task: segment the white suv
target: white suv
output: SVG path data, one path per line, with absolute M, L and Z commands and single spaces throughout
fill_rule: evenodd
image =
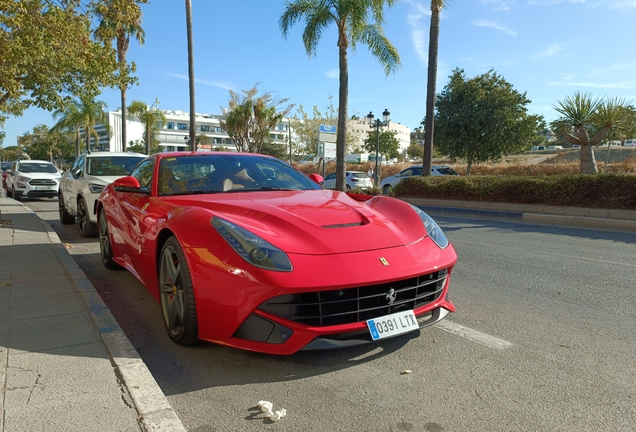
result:
M 6 179 L 7 191 L 8 196 L 12 197 L 19 202 L 23 198 L 37 198 L 42 197 L 55 198 L 58 193 L 59 182 L 61 175 L 57 167 L 48 161 L 40 160 L 19 160 L 12 163 L 11 167 L 6 172 L 7 175 Z
M 59 219 L 62 224 L 73 224 L 77 217 L 79 234 L 85 237 L 95 237 L 97 233 L 97 218 L 95 212 L 95 203 L 101 192 L 108 184 L 121 177 L 128 175 L 137 164 L 147 156 L 142 154 L 134 153 L 100 152 L 83 153 L 76 159 L 70 169 L 63 174 L 60 182 L 59 193 Z

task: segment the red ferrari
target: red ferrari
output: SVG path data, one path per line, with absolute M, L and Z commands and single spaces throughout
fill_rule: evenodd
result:
M 345 347 L 417 331 L 440 320 L 456 309 L 447 297 L 450 274 L 458 256 L 439 226 L 423 211 L 403 201 L 384 196 L 359 195 L 321 189 L 318 175 L 307 176 L 279 159 L 259 154 L 207 152 L 178 152 L 153 155 L 140 162 L 128 177 L 119 178 L 103 190 L 97 204 L 100 247 L 103 265 L 110 269 L 124 267 L 134 274 L 160 303 L 167 333 L 174 342 L 185 345 L 203 340 L 248 350 L 277 354 L 290 354 L 303 350 Z

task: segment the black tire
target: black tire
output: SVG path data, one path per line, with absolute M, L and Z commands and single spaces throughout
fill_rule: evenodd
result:
M 66 211 L 62 194 L 60 193 L 58 196 L 59 218 L 60 222 L 64 225 L 69 225 L 74 223 L 75 221 L 75 217 L 71 214 Z
M 11 198 L 13 198 L 13 190 L 11 189 L 7 186 L 7 196 Z
M 391 194 L 392 190 L 392 186 L 390 185 L 385 185 L 383 188 L 383 194 L 387 195 Z
M 352 188 L 348 185 L 346 185 L 346 191 L 350 191 L 351 189 Z
M 116 270 L 121 269 L 121 266 L 114 261 L 113 257 L 111 241 L 104 209 L 101 209 L 98 219 L 99 229 L 99 233 L 100 251 L 102 262 L 105 268 L 112 270 Z
M 77 213 L 78 229 L 81 236 L 85 238 L 92 238 L 97 236 L 97 225 L 91 222 L 88 215 L 88 209 L 85 200 L 81 196 L 77 202 Z
M 159 263 L 159 284 L 162 313 L 166 330 L 171 340 L 179 345 L 191 345 L 199 341 L 196 306 L 192 281 L 185 257 L 179 243 L 175 237 L 170 237 L 163 246 Z

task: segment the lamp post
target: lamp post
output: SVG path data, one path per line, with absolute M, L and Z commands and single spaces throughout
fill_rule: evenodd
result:
M 379 183 L 379 169 L 378 165 L 379 151 L 379 139 L 380 127 L 389 127 L 390 121 L 390 112 L 386 108 L 383 113 L 383 120 L 377 119 L 374 121 L 374 116 L 371 111 L 367 116 L 368 125 L 376 128 L 376 148 L 375 161 L 374 182 L 374 186 L 378 187 Z

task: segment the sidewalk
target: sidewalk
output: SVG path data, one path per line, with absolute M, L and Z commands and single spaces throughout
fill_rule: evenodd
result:
M 0 198 L 0 380 L 2 386 L 0 432 L 47 431 L 185 431 L 161 390 L 134 348 L 106 307 L 88 279 L 64 247 L 50 225 L 38 217 L 27 207 L 12 199 Z

